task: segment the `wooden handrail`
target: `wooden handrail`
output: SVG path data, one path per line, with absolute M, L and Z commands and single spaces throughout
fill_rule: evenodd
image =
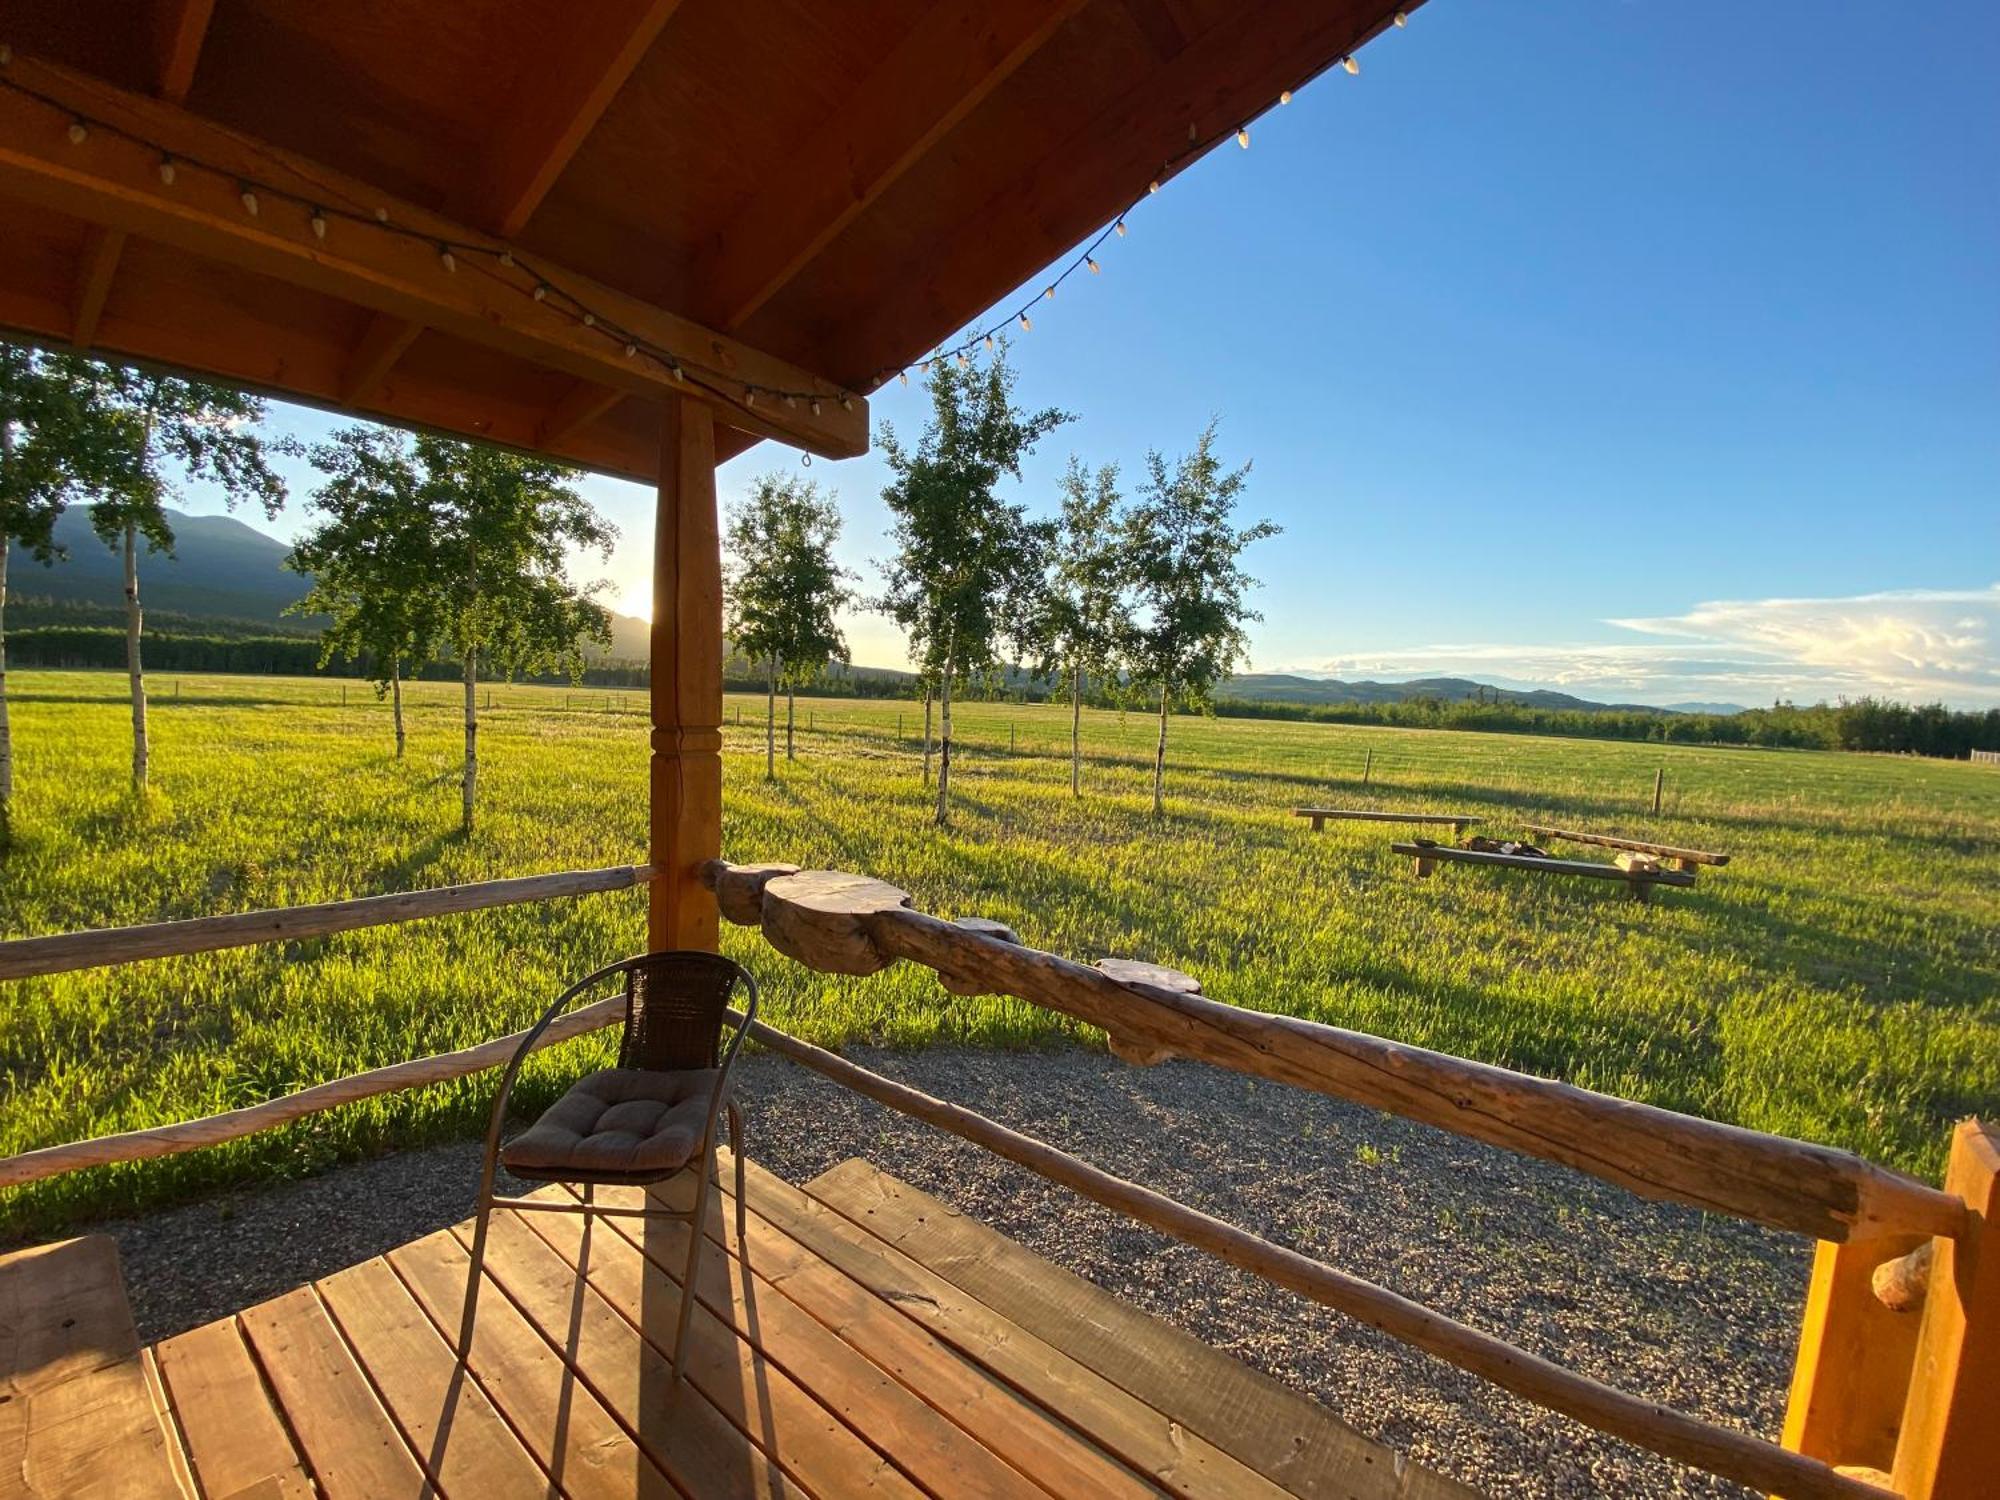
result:
M 315 937 L 354 929 L 527 902 L 627 888 L 651 878 L 650 866 L 618 866 L 479 882 L 306 905 L 267 909 L 135 926 L 0 941 L 0 981 L 274 942 Z
M 226 1142 L 366 1098 L 440 1082 L 505 1064 L 528 1034 L 523 1030 L 455 1052 L 411 1060 L 325 1082 L 278 1098 L 217 1115 L 25 1152 L 0 1160 L 0 1188 L 13 1187 L 84 1168 L 176 1154 Z M 536 1042 L 537 1050 L 621 1021 L 625 998 L 616 994 L 557 1018 Z
M 1884 1500 L 1885 1490 L 1756 1436 L 1712 1424 L 1573 1372 L 1359 1277 L 1355 1277 L 1137 1184 L 1116 1177 L 1040 1140 L 878 1074 L 756 1021 L 748 1034 L 774 1051 L 892 1109 L 934 1125 L 1280 1286 L 1346 1314 L 1537 1404 L 1660 1454 L 1790 1500 Z
M 1573 1167 L 1639 1193 L 1837 1242 L 1900 1230 L 1958 1237 L 1966 1227 L 1962 1200 L 1847 1152 L 1694 1117 L 1308 1020 L 1230 1005 L 1204 996 L 1114 978 L 1080 963 L 993 938 L 909 908 L 907 894 L 883 882 L 835 872 L 789 872 L 786 866 L 736 867 L 714 860 L 704 872 L 726 917 L 755 920 L 778 950 L 821 971 L 864 975 L 906 958 L 951 976 L 960 992 L 1006 993 L 1106 1029 L 1121 1055 L 1159 1059 L 1174 1054 L 1377 1107 L 1482 1141 Z

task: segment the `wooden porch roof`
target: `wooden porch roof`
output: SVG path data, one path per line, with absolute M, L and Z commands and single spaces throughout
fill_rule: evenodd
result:
M 832 455 L 866 448 L 865 396 L 1197 154 L 1386 27 L 1399 6 L 1377 0 L 852 0 L 834 7 L 801 0 L 592 0 L 453 0 L 16 0 L 0 23 L 9 59 L 0 74 L 0 327 L 35 340 L 191 369 L 320 406 L 537 449 L 604 471 L 650 481 L 658 470 L 657 401 L 669 355 L 711 371 L 691 392 L 718 406 L 718 459 L 771 435 Z M 457 277 L 435 265 L 437 243 L 514 249 L 535 275 L 476 264 Z M 598 326 L 526 295 L 535 280 L 591 288 Z M 328 214 L 386 208 L 404 237 L 341 219 L 315 239 L 308 217 L 322 201 Z M 613 325 L 639 330 L 639 356 L 624 359 Z M 255 215 L 237 201 L 243 184 L 269 186 Z M 154 178 L 164 154 L 184 161 L 172 184 Z

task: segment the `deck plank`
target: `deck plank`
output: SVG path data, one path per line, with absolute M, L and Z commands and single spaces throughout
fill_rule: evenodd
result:
M 1136 1307 L 857 1157 L 804 1184 L 807 1192 L 975 1297 L 1306 1500 L 1468 1500 L 1473 1492 L 1403 1460 L 1395 1451 L 1360 1434 L 1316 1401 Z
M 1232 1497 L 1278 1500 L 1286 1490 L 978 1301 L 796 1187 L 750 1162 L 751 1208 L 828 1263 L 839 1268 L 1052 1412 L 1085 1414 L 1094 1439 L 1147 1478 L 1186 1500 Z
M 482 1297 L 474 1332 L 470 1364 L 475 1380 L 542 1466 L 556 1476 L 569 1500 L 676 1500 L 682 1493 L 653 1458 L 647 1455 L 501 1291 L 489 1284 Z M 388 1263 L 437 1328 L 456 1334 L 469 1261 L 463 1246 L 446 1230 L 390 1252 Z M 717 1495 L 755 1494 L 741 1486 L 716 1489 Z
M 204 1495 L 218 1498 L 253 1492 L 270 1500 L 309 1500 L 318 1493 L 271 1399 L 235 1320 L 229 1317 L 160 1342 L 154 1351 L 163 1387 L 175 1417 L 189 1461 Z
M 0 1255 L 0 1495 L 28 1500 L 181 1500 L 161 1425 L 148 1387 L 113 1240 L 97 1234 Z
M 761 1281 L 837 1335 L 982 1444 L 1043 1485 L 1052 1495 L 1106 1497 L 1112 1500 L 1147 1500 L 1165 1493 L 1096 1445 L 1091 1439 L 1018 1392 L 857 1281 L 830 1265 L 754 1211 L 750 1214 L 748 1246 L 738 1245 L 734 1215 L 718 1204 L 707 1225 L 710 1237 L 755 1269 Z M 599 1200 L 635 1207 L 644 1200 L 644 1189 L 598 1189 Z M 683 1177 L 654 1190 L 675 1206 L 684 1206 L 691 1185 Z M 753 1185 L 752 1205 L 760 1198 Z
M 973 1439 L 770 1286 L 762 1285 L 719 1245 L 710 1244 L 702 1257 L 697 1285 L 699 1302 L 762 1356 L 779 1364 L 799 1386 L 930 1495 L 968 1500 L 1048 1500 L 1048 1492 Z M 614 1233 L 592 1242 L 588 1278 L 609 1301 L 624 1310 L 642 1305 L 644 1281 L 662 1277 L 677 1286 L 684 1272 L 691 1226 L 671 1221 L 638 1222 L 613 1217 L 599 1222 Z M 574 1265 L 581 1231 L 578 1220 L 539 1215 L 525 1221 Z
M 685 1380 L 808 1492 L 817 1495 L 873 1494 L 900 1500 L 923 1500 L 922 1493 L 883 1456 L 862 1441 L 779 1367 L 745 1342 L 697 1301 L 687 1345 Z M 600 1221 L 588 1225 L 576 1216 L 506 1214 L 494 1215 L 490 1254 L 519 1261 L 536 1260 L 573 1284 L 580 1270 L 595 1293 L 626 1320 L 638 1341 L 632 1372 L 639 1402 L 661 1399 L 672 1387 L 670 1356 L 680 1304 L 680 1288 L 666 1276 L 632 1277 L 620 1286 L 635 1295 L 629 1302 L 609 1293 L 596 1274 L 601 1259 L 615 1266 L 638 1254 Z
M 436 1493 L 310 1287 L 302 1287 L 239 1313 L 240 1324 L 313 1474 L 328 1500 L 430 1500 Z
M 477 1384 L 459 1369 L 457 1357 L 385 1262 L 377 1258 L 316 1282 L 322 1303 L 418 1460 L 446 1496 L 489 1497 L 531 1496 L 556 1492 L 539 1464 L 532 1458 Z

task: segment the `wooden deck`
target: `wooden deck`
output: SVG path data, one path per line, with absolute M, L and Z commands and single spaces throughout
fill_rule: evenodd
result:
M 732 1200 L 717 1204 L 708 1233 L 729 1252 L 704 1258 L 686 1382 L 676 1391 L 668 1367 L 688 1230 L 683 1224 L 497 1213 L 476 1334 L 465 1370 L 453 1356 L 470 1225 L 431 1236 L 138 1354 L 167 1442 L 132 1450 L 176 1472 L 183 1490 L 214 1500 L 572 1497 L 991 1496 L 1319 1497 L 1323 1500 L 1438 1500 L 1470 1494 L 1357 1434 L 1317 1404 L 1083 1282 L 864 1163 L 851 1162 L 802 1189 L 750 1165 L 747 1235 L 739 1240 Z M 116 1488 L 62 1488 L 63 1495 L 174 1493 L 131 1472 Z M 653 1191 L 682 1203 L 694 1184 L 684 1177 Z M 637 1203 L 641 1189 L 597 1190 L 614 1202 Z M 13 1487 L 11 1464 L 0 1495 L 45 1493 Z

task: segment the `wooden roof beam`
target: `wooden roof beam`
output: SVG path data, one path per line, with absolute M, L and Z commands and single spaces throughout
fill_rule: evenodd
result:
M 824 130 L 811 134 L 778 170 L 763 179 L 758 194 L 714 243 L 689 276 L 707 315 L 723 329 L 738 329 L 798 275 L 830 242 L 1028 59 L 1081 5 L 1081 0 L 950 0 L 927 9 L 919 22 L 853 91 L 849 107 Z
M 18 55 L 0 74 L 0 193 L 447 333 L 521 359 L 650 399 L 688 397 L 714 407 L 727 425 L 832 457 L 856 456 L 867 448 L 866 400 L 788 362 L 534 256 L 502 266 L 499 241 L 326 167 L 72 71 Z M 321 238 L 300 203 L 375 206 L 387 220 L 334 218 Z M 623 352 L 623 334 L 671 354 L 673 362 Z M 245 180 L 264 184 L 267 203 L 251 214 L 240 197 Z M 110 125 L 73 144 L 68 129 L 77 116 Z M 185 163 L 172 184 L 162 183 L 158 169 L 162 151 Z M 488 246 L 493 254 L 463 248 L 447 266 L 439 245 Z M 531 296 L 538 274 L 560 293 L 538 301 Z M 577 304 L 592 308 L 597 326 L 583 323 Z
M 548 64 L 536 94 L 517 102 L 500 134 L 483 176 L 475 216 L 505 238 L 520 233 L 676 8 L 681 0 L 594 0 L 561 12 L 571 37 L 550 39 Z
M 537 431 L 537 443 L 546 447 L 559 446 L 592 425 L 627 398 L 625 392 L 591 381 L 578 381 L 545 416 Z
M 344 405 L 363 404 L 373 396 L 396 362 L 423 331 L 421 323 L 384 313 L 373 315 L 350 355 L 341 377 L 339 396 Z
M 191 85 L 200 51 L 213 10 L 214 0 L 165 0 L 153 13 L 158 96 L 176 103 L 183 101 Z M 79 275 L 73 299 L 72 343 L 85 351 L 91 346 L 127 240 L 126 234 L 100 228 L 88 230 L 79 258 Z

